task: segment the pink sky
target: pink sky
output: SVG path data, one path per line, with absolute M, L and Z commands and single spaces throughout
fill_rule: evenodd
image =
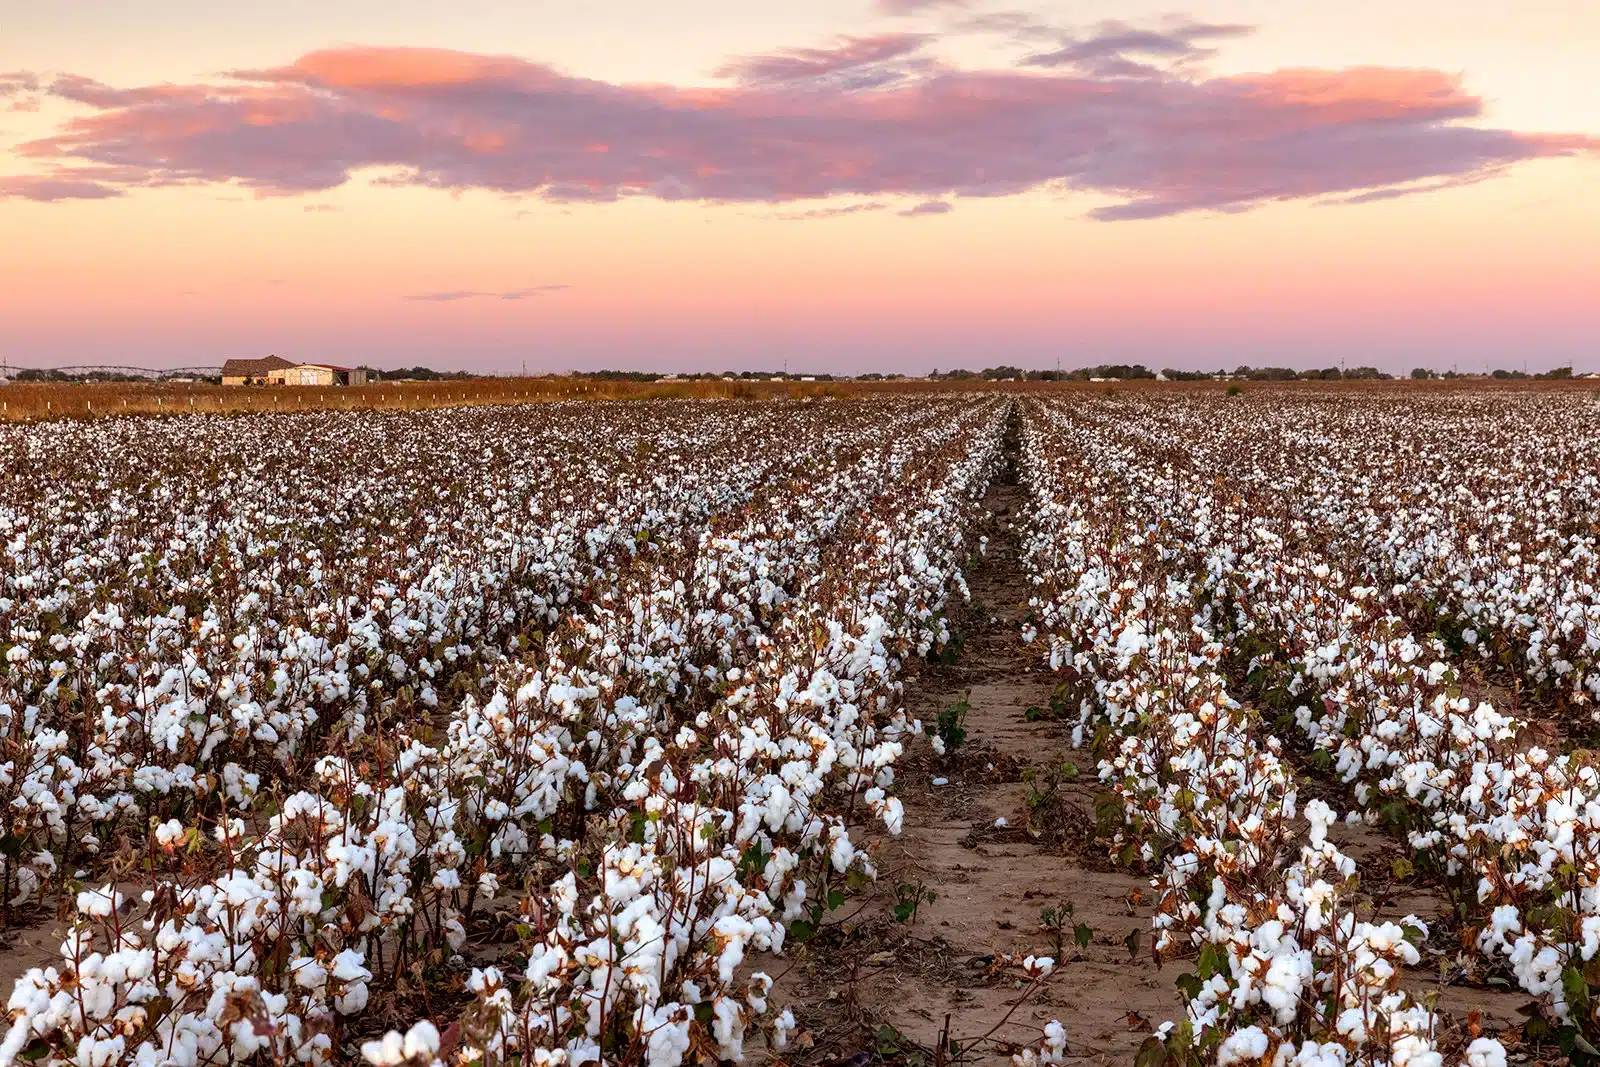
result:
M 267 18 L 171 0 L 110 6 L 91 22 L 39 4 L 8 18 L 0 120 L 0 352 L 14 367 L 81 363 L 204 364 L 258 354 L 502 371 L 618 367 L 667 370 L 773 367 L 832 372 L 1138 361 L 1154 366 L 1377 364 L 1384 367 L 1600 366 L 1600 108 L 1600 6 L 1581 0 L 1415 2 L 1210 0 L 1189 10 L 1091 0 L 1023 8 L 956 0 L 818 0 L 802 5 L 721 0 L 576 6 L 499 2 L 283 2 Z

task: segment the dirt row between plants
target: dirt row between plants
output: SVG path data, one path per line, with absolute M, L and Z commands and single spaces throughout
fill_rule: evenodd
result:
M 1154 1026 L 1180 1010 L 1174 979 L 1189 968 L 1180 963 L 1157 968 L 1148 949 L 1153 897 L 1147 877 L 1112 869 L 1093 837 L 1095 788 L 1088 764 L 1076 778 L 1068 727 L 1028 711 L 1049 708 L 1056 682 L 1019 638 L 1028 596 L 1012 526 L 1023 493 L 1008 469 L 987 494 L 988 553 L 967 573 L 973 599 L 954 663 L 921 666 L 907 681 L 907 709 L 928 724 L 941 716 L 966 734 L 941 760 L 918 744 L 898 766 L 897 791 L 905 806 L 905 832 L 873 842 L 880 879 L 867 903 L 824 926 L 813 943 L 798 950 L 786 981 L 812 1044 L 828 1042 L 820 1062 L 938 1062 L 954 1044 L 964 1063 L 1007 1063 L 1018 1045 L 1039 1041 L 1042 1026 L 1057 1018 L 1067 1027 L 1073 1055 L 1087 1062 L 1129 1065 Z M 1046 986 L 1024 997 L 1015 973 L 995 967 L 1000 954 L 1052 956 L 1059 967 Z

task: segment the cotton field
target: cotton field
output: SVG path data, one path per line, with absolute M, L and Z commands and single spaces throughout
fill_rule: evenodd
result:
M 0 427 L 0 795 L 9 814 L 0 852 L 6 927 L 48 930 L 54 952 L 16 967 L 0 1064 L 642 1064 L 828 1061 L 823 990 L 794 977 L 883 928 L 897 931 L 863 982 L 938 984 L 909 970 L 908 937 L 986 960 L 982 986 L 1007 999 L 1003 1018 L 934 1019 L 938 1038 L 875 1044 L 878 1059 L 1062 1064 L 1096 1046 L 1073 998 L 1116 979 L 1086 924 L 1073 955 L 1030 928 L 997 945 L 961 923 L 927 834 L 944 795 L 1008 797 L 993 707 L 951 720 L 930 705 L 930 687 L 964 669 L 1031 679 L 1051 710 L 1026 716 L 1022 761 L 1080 765 L 1094 840 L 1069 848 L 1012 829 L 1028 811 L 967 815 L 974 839 L 1015 837 L 1014 875 L 1066 885 L 1106 863 L 1148 894 L 1120 966 L 1158 981 L 1161 1016 L 1137 1035 L 1139 1064 L 1492 1066 L 1600 1055 L 1600 769 L 1587 747 L 1600 728 L 1600 446 L 1584 431 L 1600 411 L 1588 393 L 1150 391 L 687 400 L 114 419 Z M 1397 914 L 1372 886 L 1376 871 L 1439 903 L 1428 914 Z M 1473 997 L 1492 993 L 1525 1006 L 1515 1032 L 1476 1015 Z M 899 858 L 922 862 L 908 915 Z

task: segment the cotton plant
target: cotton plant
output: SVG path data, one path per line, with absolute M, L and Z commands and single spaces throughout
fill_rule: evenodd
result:
M 191 1058 L 330 1060 L 349 1052 L 348 1022 L 405 973 L 460 974 L 474 1000 L 461 1019 L 421 1020 L 360 1050 L 370 1062 L 427 1062 L 474 1050 L 586 1057 L 604 1040 L 654 1064 L 677 1064 L 698 1041 L 735 1060 L 756 1027 L 778 1048 L 796 1027 L 748 956 L 782 949 L 791 930 L 873 867 L 855 835 L 863 818 L 902 829 L 893 766 L 921 727 L 899 707 L 901 665 L 947 641 L 946 602 L 961 595 L 964 534 L 999 461 L 1005 404 L 959 398 L 924 402 L 755 409 L 739 420 L 684 404 L 644 408 L 676 428 L 628 427 L 597 457 L 579 406 L 534 421 L 540 446 L 576 460 L 557 472 L 520 438 L 527 413 L 470 412 L 452 437 L 426 437 L 436 420 L 325 416 L 279 420 L 275 429 L 330 434 L 335 445 L 384 440 L 406 458 L 329 494 L 318 481 L 257 501 L 244 481 L 236 516 L 209 512 L 142 558 L 138 597 L 54 615 L 55 635 L 18 626 L 15 613 L 56 611 L 76 593 L 0 603 L 13 629 L 8 661 L 28 666 L 39 643 L 75 663 L 11 672 L 0 715 L 29 759 L 10 780 L 40 814 L 34 836 L 92 867 L 101 834 L 137 828 L 152 852 L 142 898 L 85 903 L 60 964 L 30 972 L 19 985 L 4 1057 L 131 1064 L 176 1041 Z M 134 940 L 189 990 L 233 990 L 204 999 L 119 987 L 93 1016 L 57 1009 L 102 966 L 86 947 Z M 537 997 L 495 968 L 472 967 L 468 930 L 509 907 L 517 916 Z M 200 546 L 219 533 L 226 582 L 215 601 L 154 612 L 164 595 L 203 574 Z M 397 476 L 465 460 L 489 476 L 428 504 Z M 54 550 L 32 540 L 33 517 L 6 512 L 11 547 L 30 565 L 6 590 L 32 593 Z M 256 426 L 182 422 L 109 429 L 135 439 L 168 430 L 219 433 L 220 451 L 247 455 Z M 39 728 L 80 714 L 91 682 L 103 739 L 81 752 L 69 747 L 84 735 Z M 24 894 L 59 876 L 54 855 L 47 851 L 5 872 Z M 814 452 L 779 451 L 751 428 L 785 417 Z M 202 484 L 175 483 L 160 504 L 184 515 L 205 504 Z M 119 496 L 105 525 L 115 532 L 145 519 Z M 728 549 L 713 570 L 697 564 L 714 544 Z M 723 521 L 743 508 L 756 520 L 744 528 Z
M 1156 1037 L 1169 1053 L 1228 1062 L 1440 1062 L 1433 1016 L 1400 987 L 1401 968 L 1420 961 L 1415 945 L 1427 932 L 1419 919 L 1380 924 L 1358 918 L 1353 887 L 1354 865 L 1326 837 L 1335 813 L 1320 800 L 1299 807 L 1297 782 L 1277 741 L 1229 695 L 1220 667 L 1225 645 L 1213 633 L 1222 620 L 1191 578 L 1196 555 L 1165 515 L 1173 496 L 1165 468 L 1141 454 L 1160 443 L 1125 441 L 1040 404 L 1026 411 L 1023 472 L 1030 502 L 1023 557 L 1035 583 L 1034 622 L 1046 635 L 1049 666 L 1065 675 L 1081 702 L 1075 740 L 1095 735 L 1101 754 L 1099 775 L 1119 801 L 1113 847 L 1125 861 L 1151 866 L 1160 895 L 1155 920 L 1157 954 L 1198 956 L 1198 972 L 1186 978 L 1187 1015 Z M 1126 500 L 1113 515 L 1092 513 L 1094 500 Z

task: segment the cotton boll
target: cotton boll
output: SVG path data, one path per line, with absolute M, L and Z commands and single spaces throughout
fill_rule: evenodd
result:
M 1466 1067 L 1507 1067 L 1507 1053 L 1503 1045 L 1496 1039 L 1480 1037 L 1476 1039 L 1467 1047 L 1465 1061 Z

